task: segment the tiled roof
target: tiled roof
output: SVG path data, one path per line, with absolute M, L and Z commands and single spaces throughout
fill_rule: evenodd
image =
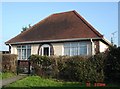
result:
M 26 42 L 35 41 L 52 40 L 67 39 L 84 38 L 103 38 L 103 35 L 102 35 L 93 27 L 81 16 L 75 11 L 67 11 L 69 12 L 65 12 L 53 14 L 49 16 L 41 21 L 34 25 L 26 31 L 22 33 L 21 33 L 15 37 L 6 42 L 6 44 L 14 43 L 18 42 L 16 43 L 22 42 L 22 43 Z

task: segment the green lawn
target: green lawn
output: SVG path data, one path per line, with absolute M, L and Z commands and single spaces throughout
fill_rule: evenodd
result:
M 52 79 L 48 79 L 42 78 L 38 76 L 29 76 L 25 78 L 16 82 L 11 84 L 8 86 L 6 87 L 65 87 L 63 86 L 68 87 L 81 87 L 79 82 L 64 82 Z
M 4 73 L 0 73 L 0 79 L 4 79 L 12 77 L 16 75 L 15 73 L 6 72 Z
M 18 88 L 22 89 L 20 88 L 25 89 L 32 89 L 36 88 L 34 89 L 39 88 L 37 89 L 41 88 L 40 89 L 44 88 L 51 89 L 49 88 L 55 89 L 53 88 L 61 89 L 65 88 L 66 89 L 80 89 L 82 88 L 89 89 L 87 88 L 92 89 L 94 88 L 97 89 L 95 88 L 100 89 L 109 89 L 109 87 L 112 87 L 113 89 L 117 89 L 116 88 L 110 85 L 106 87 L 92 87 L 94 86 L 90 87 L 86 87 L 85 83 L 83 84 L 82 84 L 78 82 L 68 82 L 52 79 L 47 79 L 37 76 L 27 76 L 26 78 L 19 80 L 13 83 L 8 85 L 8 86 L 2 88 L 7 89 L 20 89 Z M 119 89 L 118 85 L 117 88 L 118 89 Z

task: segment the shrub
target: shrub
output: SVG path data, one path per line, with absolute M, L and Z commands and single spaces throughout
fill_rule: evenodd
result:
M 104 70 L 105 74 L 105 79 L 107 82 L 118 83 L 120 82 L 120 47 L 116 48 L 117 47 L 112 47 L 110 48 L 109 49 L 109 50 L 107 54 L 107 57 L 106 57 Z
M 31 54 L 30 58 L 33 68 L 34 66 L 35 72 L 35 73 L 42 76 L 46 76 L 46 77 L 55 75 L 55 73 L 53 72 L 56 66 L 55 64 L 56 62 L 54 58 L 46 56 L 32 55 Z
M 16 72 L 16 67 L 17 67 L 16 63 L 17 59 L 17 55 L 13 54 L 3 54 L 2 57 L 2 72 Z
M 100 55 L 96 55 L 90 58 L 78 56 L 76 56 L 65 58 L 65 61 L 63 58 L 62 62 L 60 59 L 59 68 L 59 74 L 60 78 L 73 81 L 88 82 L 86 81 L 93 82 L 103 82 L 104 80 L 103 65 L 104 61 L 103 57 L 104 59 L 104 55 L 102 54 L 98 54 Z
M 88 79 L 90 78 L 90 80 L 96 82 L 103 82 L 104 80 L 104 73 L 103 69 L 104 67 L 104 63 L 106 56 L 104 53 L 100 53 L 98 54 L 97 54 L 93 56 L 90 58 L 89 57 L 88 64 L 90 64 L 86 67 L 88 67 L 88 74 L 89 78 Z M 91 76 L 92 77 L 90 77 L 90 76 Z
M 82 72 L 81 70 L 83 62 L 83 61 L 87 60 L 85 58 L 78 56 L 75 56 L 71 57 L 65 57 L 67 58 L 64 57 L 61 62 L 61 60 L 58 62 L 60 62 L 59 65 L 59 71 L 60 69 L 59 73 L 59 77 L 63 79 L 74 81 L 78 81 L 82 79 L 80 78 L 83 76 L 80 76 Z
M 36 55 L 32 55 L 30 58 L 32 62 L 34 67 L 37 74 L 43 76 L 48 76 L 49 78 L 49 76 L 61 79 L 72 81 L 76 81 L 85 82 L 89 81 L 90 82 L 103 82 L 104 78 L 103 70 L 104 56 L 103 54 L 99 54 L 89 58 L 87 57 L 76 56 L 70 57 L 66 56 L 54 57 L 40 56 Z

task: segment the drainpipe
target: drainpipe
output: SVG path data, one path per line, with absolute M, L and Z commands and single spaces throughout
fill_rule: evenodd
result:
M 9 45 L 9 51 L 11 54 L 11 46 L 12 48 L 11 44 L 7 44 Z
M 91 52 L 93 56 L 94 54 L 94 43 L 92 39 L 90 39 L 91 43 Z

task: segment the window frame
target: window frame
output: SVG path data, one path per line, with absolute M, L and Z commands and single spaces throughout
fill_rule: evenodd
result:
M 28 49 L 30 51 L 30 55 L 31 55 L 31 45 L 19 45 L 17 47 L 18 60 L 28 60 Z M 23 50 L 25 50 L 25 55 L 23 54 Z M 20 56 L 19 57 L 18 50 L 19 50 L 20 53 Z M 25 46 L 25 48 L 24 47 Z M 20 58 L 19 58 L 20 57 Z
M 68 54 L 68 56 L 71 56 L 80 55 L 80 48 L 81 50 L 80 46 L 86 46 L 87 48 L 86 49 L 86 53 L 84 54 L 82 53 L 81 55 L 85 56 L 83 55 L 88 55 L 88 51 L 89 51 L 88 47 L 89 49 L 88 44 L 87 42 L 66 42 L 68 43 L 64 43 L 64 55 Z M 65 49 L 67 48 L 67 50 L 71 51 L 69 53 L 65 53 Z M 74 45 L 75 43 L 75 47 Z M 70 46 L 67 46 L 68 45 Z M 66 52 L 67 52 L 67 51 L 66 50 Z M 74 53 L 75 52 L 77 53 Z
M 49 50 L 49 54 L 48 52 L 49 55 L 47 56 L 50 56 L 50 46 L 51 45 L 46 44 L 42 45 L 39 51 L 41 52 L 39 52 L 40 54 L 38 55 L 42 54 L 40 55 L 44 56 L 44 48 L 48 48 Z

